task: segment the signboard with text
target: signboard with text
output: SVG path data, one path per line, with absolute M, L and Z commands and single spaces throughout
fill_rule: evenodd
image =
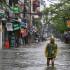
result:
M 13 27 L 12 23 L 6 23 L 7 32 L 8 31 L 13 31 Z
M 69 29 L 70 27 L 70 20 L 67 20 L 66 24 Z

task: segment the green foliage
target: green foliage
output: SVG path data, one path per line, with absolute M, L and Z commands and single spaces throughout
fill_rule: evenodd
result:
M 34 27 L 35 25 L 39 31 L 41 28 L 41 23 L 40 19 L 35 19 L 33 23 L 34 23 Z
M 63 31 L 67 29 L 66 22 L 65 23 L 66 20 L 64 19 L 68 19 L 66 18 L 70 19 L 70 0 L 60 0 L 60 2 L 56 4 L 52 5 L 52 3 L 48 9 L 47 7 L 44 11 L 44 14 L 48 13 L 46 14 L 48 15 L 49 12 L 51 12 L 51 21 L 55 24 L 53 24 L 58 31 L 63 32 L 65 32 Z M 48 22 L 47 16 L 46 17 L 45 15 L 45 18 Z M 45 12 L 45 10 L 46 10 L 46 11 Z

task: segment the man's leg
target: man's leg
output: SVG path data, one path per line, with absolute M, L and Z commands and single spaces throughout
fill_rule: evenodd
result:
M 52 58 L 51 62 L 52 60 L 52 66 L 54 66 L 54 58 Z
M 47 58 L 47 66 L 49 66 L 50 60 L 51 59 Z

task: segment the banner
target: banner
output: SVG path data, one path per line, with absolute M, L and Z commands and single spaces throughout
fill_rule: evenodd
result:
M 27 28 L 27 23 L 21 22 L 21 28 Z
M 7 32 L 8 31 L 13 31 L 13 27 L 12 23 L 6 23 Z
M 23 19 L 21 23 L 19 24 L 21 24 L 21 28 L 27 28 L 27 20 L 25 19 Z
M 13 30 L 19 30 L 20 28 L 20 23 L 16 21 L 14 21 L 13 24 Z

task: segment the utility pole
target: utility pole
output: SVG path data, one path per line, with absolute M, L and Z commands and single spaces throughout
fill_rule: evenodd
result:
M 26 11 L 27 13 L 26 8 L 26 1 L 24 0 L 24 7 L 23 16 L 25 19 L 26 15 Z
M 30 0 L 30 4 L 31 8 L 30 6 L 30 14 L 31 12 L 30 16 L 31 24 L 32 26 L 32 6 L 33 8 L 32 3 L 33 0 Z

